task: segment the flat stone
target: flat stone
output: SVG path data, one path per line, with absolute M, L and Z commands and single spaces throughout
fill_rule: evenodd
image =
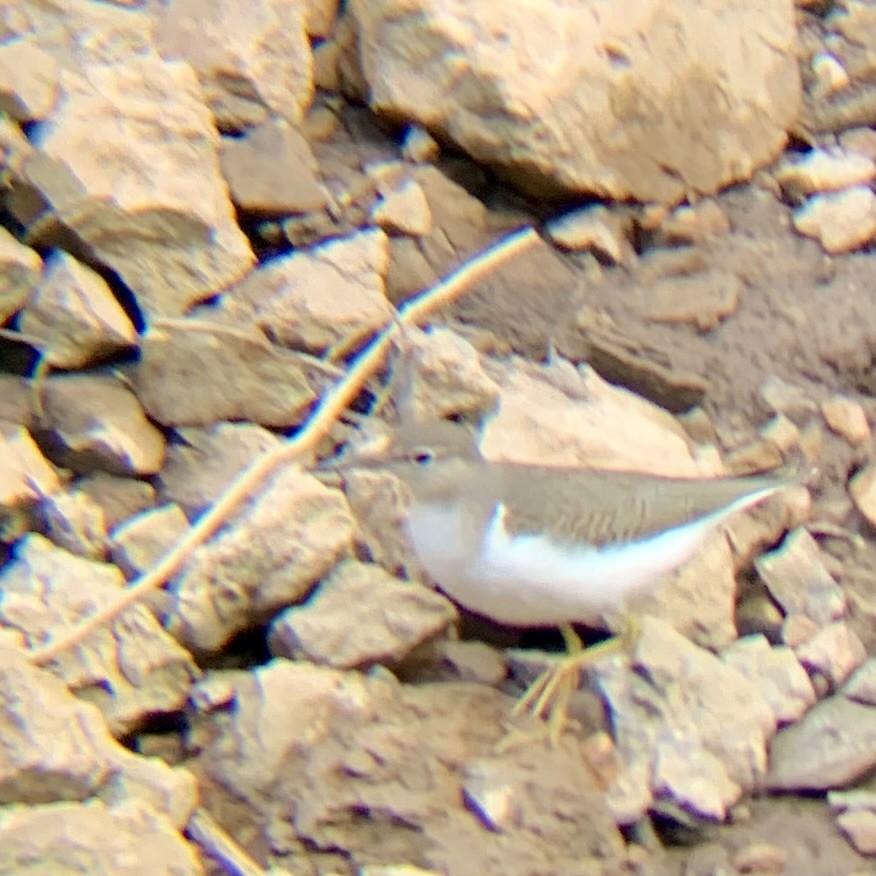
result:
M 20 162 L 21 182 L 39 194 L 54 222 L 73 232 L 87 245 L 98 260 L 116 272 L 133 293 L 141 310 L 149 316 L 178 315 L 244 276 L 255 258 L 236 221 L 218 161 L 219 136 L 191 66 L 183 62 L 165 62 L 150 52 L 113 64 L 85 64 L 79 73 L 61 72 L 61 93 L 51 117 L 42 126 L 38 149 Z M 29 231 L 32 238 L 50 246 L 59 232 L 45 217 Z M 197 39 L 197 45 L 210 45 L 212 40 Z
M 165 440 L 163 434 L 149 422 L 137 398 L 120 379 L 107 375 L 70 373 L 50 376 L 42 384 L 43 412 L 38 418 L 38 435 L 49 457 L 61 465 L 82 473 L 99 470 L 114 474 L 152 475 L 161 469 L 165 453 Z
M 5 228 L 0 227 L 0 285 L 0 324 L 5 323 L 14 314 L 21 309 L 38 283 L 43 262 L 39 255 L 33 250 L 22 244 Z
M 788 616 L 798 614 L 810 618 L 819 628 L 824 626 L 843 614 L 845 607 L 845 595 L 822 562 L 820 546 L 805 528 L 798 528 L 786 537 L 779 548 L 756 559 L 755 568 L 771 594 Z
M 799 723 L 782 729 L 773 739 L 770 749 L 770 766 L 763 786 L 770 791 L 821 791 L 844 787 L 870 772 L 876 764 L 876 708 L 853 701 L 842 695 L 833 695 L 814 706 Z
M 826 252 L 833 254 L 849 252 L 865 245 L 876 236 L 876 196 L 867 186 L 858 186 L 837 192 L 815 195 L 795 211 L 792 218 L 794 226 L 799 233 L 818 240 Z
M 806 672 L 792 649 L 785 646 L 772 647 L 763 635 L 741 638 L 721 653 L 721 658 L 757 686 L 772 709 L 778 726 L 788 724 L 800 719 L 816 701 L 816 692 Z
M 400 861 L 426 862 L 437 872 L 460 873 L 459 850 L 465 848 L 467 873 L 489 873 L 500 859 L 503 876 L 524 876 L 537 870 L 574 876 L 622 870 L 623 843 L 591 770 L 585 765 L 581 741 L 568 737 L 556 748 L 522 745 L 497 757 L 492 749 L 502 734 L 510 699 L 484 687 L 454 683 L 402 685 L 388 678 L 276 660 L 250 673 L 235 673 L 236 708 L 223 716 L 206 715 L 205 745 L 198 758 L 199 769 L 214 790 L 254 807 L 256 824 L 274 825 L 307 783 L 307 804 L 299 806 L 286 841 L 303 850 L 298 872 L 314 868 L 323 849 L 343 849 L 348 868 L 397 866 Z M 473 789 L 477 775 L 485 795 L 495 788 L 508 801 L 507 812 L 516 813 L 505 832 L 490 831 L 467 804 L 462 788 Z M 379 819 L 383 841 L 374 844 L 373 818 Z M 497 805 L 488 808 L 499 819 Z
M 291 466 L 276 473 L 268 486 L 249 501 L 215 538 L 195 551 L 173 583 L 174 603 L 166 620 L 166 628 L 189 648 L 199 652 L 216 651 L 242 629 L 265 622 L 284 608 L 303 600 L 318 582 L 352 546 L 355 525 L 346 501 L 338 490 L 327 488 L 315 478 Z
M 786 193 L 793 197 L 812 194 L 817 192 L 838 191 L 861 185 L 866 185 L 876 177 L 876 162 L 872 159 L 862 155 L 840 149 L 828 149 L 814 148 L 800 158 L 784 160 L 773 173 L 775 179 Z
M 220 151 L 222 173 L 230 187 L 232 200 L 242 209 L 259 214 L 278 215 L 318 211 L 326 207 L 328 196 L 318 179 L 316 161 L 307 141 L 298 130 L 286 121 L 271 119 L 249 130 L 241 137 L 223 138 Z
M 263 427 L 250 423 L 219 423 L 209 428 L 181 427 L 177 431 L 181 441 L 169 445 L 165 463 L 158 477 L 161 499 L 180 505 L 190 519 L 197 517 L 220 497 L 234 478 L 261 456 L 277 448 L 282 443 L 278 437 Z
M 53 671 L 81 698 L 99 707 L 114 735 L 123 736 L 135 730 L 146 718 L 179 710 L 185 702 L 194 669 L 188 654 L 164 631 L 148 609 L 138 604 L 91 635 L 83 644 L 59 656 L 52 664 Z M 86 560 L 59 548 L 40 535 L 30 534 L 16 544 L 14 559 L 0 571 L 0 617 L 4 626 L 21 630 L 32 645 L 40 644 L 117 598 L 126 581 L 115 566 Z
M 208 104 L 221 130 L 241 130 L 260 123 L 272 115 L 297 123 L 301 120 L 313 97 L 310 48 L 306 27 L 310 16 L 307 3 L 289 3 L 284 0 L 254 0 L 243 17 L 235 4 L 210 0 L 173 0 L 153 6 L 154 39 L 162 56 L 188 61 L 197 73 Z
M 712 331 L 725 319 L 735 313 L 739 306 L 743 290 L 743 283 L 736 274 L 712 269 L 708 272 L 660 280 L 649 289 L 649 299 L 644 308 L 644 315 L 653 322 L 673 324 L 691 324 L 702 332 Z
M 223 302 L 224 309 L 235 318 L 251 318 L 273 338 L 284 346 L 320 354 L 337 343 L 361 337 L 360 345 L 372 333 L 384 327 L 391 318 L 391 310 L 385 295 L 384 280 L 388 266 L 388 243 L 386 235 L 381 230 L 370 230 L 322 244 L 307 251 L 281 256 L 260 267 L 230 293 Z
M 616 742 L 624 763 L 624 781 L 637 774 L 652 800 L 665 800 L 703 817 L 722 820 L 744 792 L 758 786 L 766 772 L 766 745 L 776 726 L 774 711 L 757 686 L 715 655 L 689 642 L 664 622 L 644 616 L 633 656 L 607 659 L 594 666 L 597 686 L 611 711 Z
M 34 861 L 46 862 L 53 876 L 77 876 L 83 872 L 83 861 L 87 861 L 88 873 L 111 873 L 117 876 L 154 876 L 159 873 L 172 873 L 176 876 L 200 876 L 203 870 L 199 856 L 165 816 L 142 804 L 128 803 L 117 806 L 95 802 L 87 804 L 59 803 L 0 812 L 0 875 L 11 876 L 33 870 Z
M 794 650 L 801 663 L 811 671 L 817 671 L 822 675 L 836 688 L 843 684 L 856 669 L 863 664 L 867 657 L 865 647 L 852 629 L 845 621 L 838 621 L 828 625 Z
M 350 6 L 358 26 L 360 59 L 370 105 L 376 112 L 417 122 L 460 146 L 479 162 L 501 166 L 513 182 L 530 191 L 592 193 L 610 198 L 677 203 L 690 192 L 711 193 L 730 182 L 747 178 L 781 151 L 800 104 L 800 84 L 795 53 L 796 31 L 792 7 L 782 1 L 755 8 L 735 8 L 732 15 L 718 2 L 699 4 L 693 18 L 684 9 L 650 0 L 625 4 L 624 13 L 607 17 L 594 7 L 572 8 L 560 2 L 496 4 L 483 0 L 452 8 L 433 0 L 410 2 L 401 16 L 394 5 L 357 1 Z M 666 106 L 687 107 L 684 113 L 666 113 Z M 671 50 L 661 34 L 676 33 Z
M 18 326 L 23 333 L 42 339 L 45 344 L 43 354 L 51 365 L 60 368 L 81 368 L 138 344 L 136 330 L 106 283 L 97 273 L 64 252 L 56 252 L 46 263 L 45 272 L 21 314 Z
M 234 328 L 212 322 L 189 320 L 164 320 L 148 329 L 141 339 L 141 357 L 133 372 L 137 395 L 149 415 L 161 424 L 179 426 L 208 426 L 221 421 L 236 420 L 252 421 L 266 426 L 287 427 L 298 423 L 315 398 L 339 376 L 340 371 L 312 357 L 273 346 L 257 328 Z
M 598 257 L 614 264 L 629 263 L 634 257 L 630 237 L 632 230 L 632 220 L 630 215 L 611 211 L 603 205 L 593 205 L 568 212 L 548 221 L 545 226 L 546 233 L 556 245 L 565 250 L 579 252 L 591 252 Z
M 870 439 L 871 431 L 864 409 L 859 403 L 852 399 L 840 396 L 835 396 L 821 403 L 821 410 L 828 427 L 835 433 L 842 436 L 853 445 L 860 445 Z
M 340 668 L 366 668 L 374 664 L 395 665 L 402 661 L 414 648 L 443 631 L 456 617 L 456 609 L 446 598 L 416 583 L 404 582 L 390 575 L 378 566 L 349 561 L 338 566 L 318 587 L 305 604 L 288 608 L 272 622 L 269 634 L 269 645 L 274 655 L 308 660 L 314 663 Z

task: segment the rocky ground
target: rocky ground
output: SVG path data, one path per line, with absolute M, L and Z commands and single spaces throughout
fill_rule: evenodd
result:
M 876 414 L 876 266 L 876 4 L 868 2 L 535 2 L 215 0 L 17 0 L 2 7 L 0 60 L 0 740 L 0 874 L 274 873 L 409 876 L 805 873 L 826 876 L 870 873 L 876 848 L 876 478 L 870 428 Z M 703 476 L 804 464 L 809 478 L 717 532 L 692 561 L 635 606 L 643 619 L 635 648 L 588 671 L 573 706 L 578 723 L 554 748 L 538 737 L 501 749 L 516 696 L 561 643 L 554 632 L 504 629 L 451 603 L 421 573 L 400 528 L 405 498 L 388 474 L 312 472 L 361 425 L 391 427 L 401 416 L 455 418 L 482 425 L 486 457 Z M 370 374 L 356 357 L 404 304 L 471 262 L 481 273 L 462 277 L 451 301 L 404 328 Z M 478 264 L 478 256 L 505 238 L 517 248 Z M 352 388 L 335 411 L 325 405 L 343 379 Z M 253 463 L 257 475 L 228 495 L 236 476 Z

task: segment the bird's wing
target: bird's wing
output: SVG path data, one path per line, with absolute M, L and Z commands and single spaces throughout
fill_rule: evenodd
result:
M 784 486 L 784 481 L 771 477 L 703 479 L 666 478 L 636 473 L 560 468 L 556 469 L 524 467 L 506 463 L 503 467 L 500 492 L 505 508 L 504 524 L 509 533 L 544 534 L 561 543 L 587 543 L 598 547 L 644 538 L 713 514 L 717 516 L 752 503 Z

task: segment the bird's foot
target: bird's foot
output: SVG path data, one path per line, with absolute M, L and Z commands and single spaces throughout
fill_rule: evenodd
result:
M 565 729 L 576 722 L 569 719 L 568 710 L 571 699 L 579 684 L 581 671 L 605 658 L 624 650 L 635 637 L 636 624 L 625 620 L 622 633 L 585 649 L 571 627 L 561 628 L 568 653 L 557 660 L 540 674 L 524 693 L 513 709 L 513 716 L 527 714 L 546 721 L 544 728 L 534 731 L 525 731 L 513 727 L 498 744 L 497 751 L 502 753 L 520 742 L 546 736 L 551 745 L 557 745 Z

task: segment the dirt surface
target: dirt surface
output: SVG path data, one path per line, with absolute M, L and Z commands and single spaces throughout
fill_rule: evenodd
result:
M 0 52 L 0 606 L 0 875 L 81 873 L 81 849 L 91 873 L 290 873 L 296 876 L 548 876 L 779 874 L 858 876 L 876 868 L 876 475 L 870 426 L 876 422 L 876 101 L 876 5 L 870 2 L 737 4 L 725 14 L 707 4 L 631 3 L 626 17 L 600 19 L 587 1 L 571 27 L 566 4 L 468 4 L 452 22 L 442 4 L 260 0 L 251 16 L 246 3 L 13 3 Z M 339 476 L 311 470 L 348 439 L 379 397 L 386 403 L 371 419 L 389 429 L 402 417 L 458 419 L 485 427 L 481 448 L 488 458 L 702 476 L 789 466 L 808 473 L 802 487 L 734 520 L 639 607 L 647 616 L 634 649 L 588 671 L 572 704 L 576 724 L 551 748 L 537 719 L 513 717 L 514 697 L 562 644 L 556 631 L 504 628 L 451 602 L 424 573 L 401 528 L 407 501 L 396 479 L 369 471 Z M 193 532 L 245 467 L 281 451 L 394 310 L 506 235 L 527 225 L 539 235 L 392 347 L 387 363 L 304 458 L 270 473 L 222 516 L 218 530 L 120 616 L 110 610 L 128 585 Z M 46 661 L 37 650 L 101 609 L 109 615 L 98 631 Z M 716 25 L 732 48 L 704 72 L 691 63 Z M 605 616 L 579 632 L 597 641 L 617 618 Z M 219 830 L 253 860 L 235 866 Z M 577 95 L 587 92 L 592 119 L 582 126 Z M 513 746 L 498 745 L 511 724 L 524 732 Z M 672 61 L 664 36 L 679 33 Z

